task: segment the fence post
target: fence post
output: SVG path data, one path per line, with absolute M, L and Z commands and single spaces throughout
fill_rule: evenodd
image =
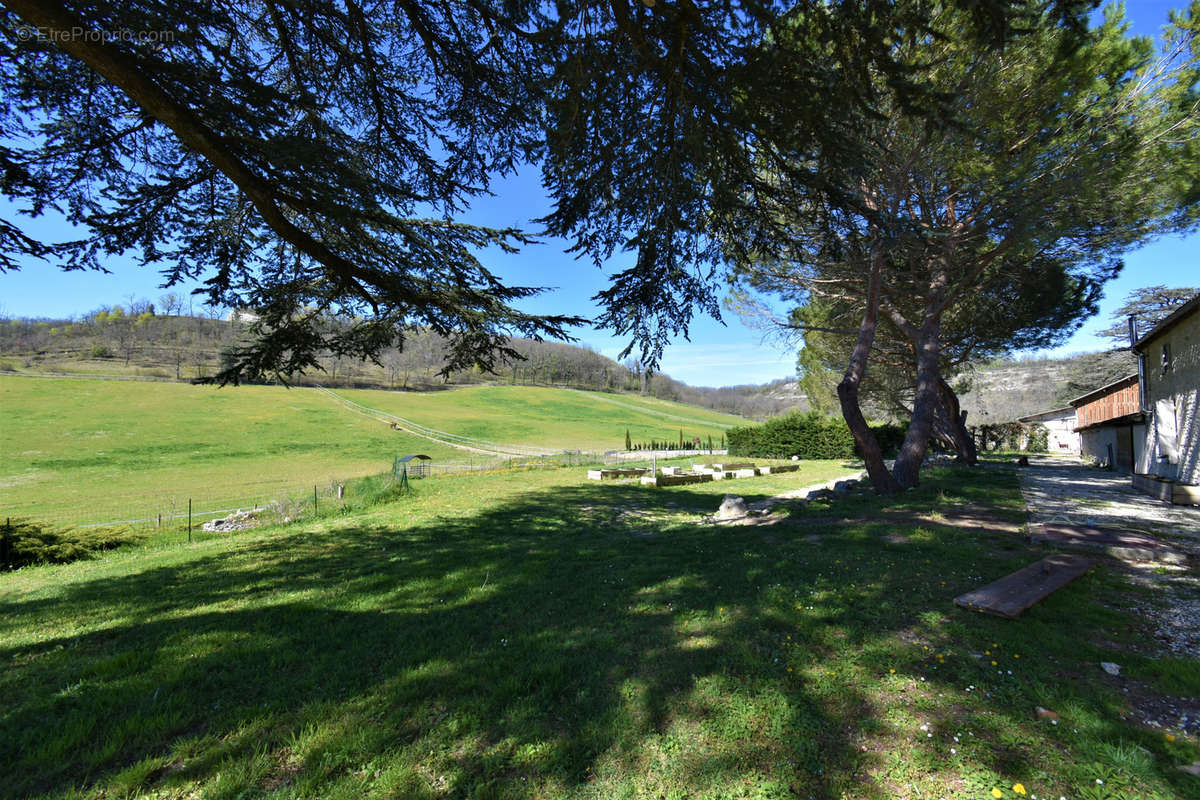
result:
M 157 526 L 156 524 L 157 529 L 161 529 L 162 519 L 162 514 L 160 510 L 157 514 Z
M 314 514 L 316 514 L 318 510 L 318 499 L 317 488 L 315 484 L 313 488 L 314 504 Z
M 189 496 L 188 503 L 188 523 L 187 527 L 188 537 L 188 543 L 192 543 L 192 500 Z
M 6 568 L 11 562 L 10 553 L 11 548 L 10 541 L 11 519 L 7 516 L 2 536 L 0 536 L 0 560 Z

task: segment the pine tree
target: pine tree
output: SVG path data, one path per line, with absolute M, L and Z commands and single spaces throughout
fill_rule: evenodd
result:
M 628 451 L 632 449 L 631 438 L 629 429 L 627 428 L 625 435 L 625 449 Z

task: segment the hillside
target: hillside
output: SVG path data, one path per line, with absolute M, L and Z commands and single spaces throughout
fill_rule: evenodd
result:
M 468 369 L 442 374 L 446 364 L 444 339 L 429 331 L 409 332 L 404 348 L 383 351 L 378 364 L 335 357 L 323 358 L 320 369 L 294 379 L 297 384 L 415 390 L 421 391 L 466 385 L 553 386 L 648 396 L 761 420 L 797 406 L 797 398 L 772 391 L 778 381 L 766 385 L 714 388 L 689 386 L 662 373 L 648 373 L 634 358 L 620 364 L 585 346 L 513 338 L 509 344 L 524 358 L 502 365 L 494 375 Z M 156 313 L 154 304 L 143 300 L 99 309 L 70 319 L 0 319 L 0 372 L 133 377 L 186 381 L 213 376 L 221 369 L 222 353 L 248 334 L 244 319 Z M 180 311 L 177 303 L 160 304 L 160 310 Z
M 31 516 L 61 522 L 103 522 L 185 512 L 190 497 L 197 512 L 276 501 L 282 495 L 389 470 L 395 457 L 422 452 L 439 462 L 489 461 L 541 452 L 622 450 L 627 429 L 633 441 L 677 441 L 680 436 L 718 441 L 741 418 L 658 399 L 540 387 L 472 386 L 425 393 L 338 389 L 335 396 L 310 387 L 249 386 L 220 388 L 167 381 L 131 381 L 0 376 L 0 404 L 7 420 L 0 428 L 0 516 Z M 405 423 L 396 431 L 387 422 L 398 418 Z
M 1072 399 L 1135 372 L 1137 368 L 1136 358 L 1124 349 L 1056 359 L 995 362 L 976 366 L 962 375 L 958 381 L 970 387 L 959 395 L 962 406 L 968 413 L 968 425 L 988 425 L 1012 422 L 1020 417 L 1065 406 Z

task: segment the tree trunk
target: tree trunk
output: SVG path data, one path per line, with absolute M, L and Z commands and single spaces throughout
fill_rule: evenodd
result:
M 888 471 L 878 442 L 862 414 L 859 402 L 859 388 L 866 371 L 870 352 L 877 328 L 882 278 L 883 253 L 878 244 L 872 254 L 872 261 L 869 279 L 866 307 L 856 343 L 847 370 L 836 388 L 843 416 L 863 456 L 867 471 L 876 492 L 882 494 L 898 491 L 900 486 Z
M 966 429 L 965 423 L 967 412 L 962 411 L 956 394 L 944 379 L 939 378 L 938 388 L 942 409 L 945 413 L 945 420 L 947 431 L 952 440 L 952 444 L 957 454 L 958 460 L 972 466 L 977 463 L 977 454 L 973 439 Z
M 893 475 L 897 483 L 905 489 L 919 485 L 920 469 L 928 448 L 928 442 L 933 430 L 934 415 L 940 401 L 938 388 L 941 381 L 939 357 L 940 319 L 935 316 L 926 318 L 919 332 L 916 344 L 917 358 L 917 383 L 913 403 L 913 413 L 906 436 L 895 463 Z

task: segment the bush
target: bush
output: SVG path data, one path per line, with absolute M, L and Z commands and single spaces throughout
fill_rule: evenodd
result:
M 100 552 L 138 543 L 145 537 L 124 526 L 84 528 L 56 528 L 40 522 L 23 519 L 12 520 L 7 526 L 0 526 L 0 559 L 5 567 L 11 568 L 40 563 L 63 563 L 90 558 Z
M 907 433 L 907 426 L 894 423 L 887 423 L 871 426 L 885 458 L 891 458 L 897 455 Z
M 102 345 L 98 345 L 91 348 L 90 353 L 91 358 L 98 359 L 103 359 L 114 358 L 115 356 L 114 352 L 106 346 Z
M 861 456 L 851 433 L 842 419 L 824 417 L 816 411 L 796 413 L 771 419 L 760 425 L 734 428 L 728 432 L 729 454 L 750 457 L 788 458 L 794 455 L 804 459 L 841 459 Z M 907 432 L 907 426 L 889 423 L 871 426 L 885 457 L 893 457 L 898 451 Z
M 805 459 L 835 459 L 852 457 L 854 453 L 854 440 L 843 421 L 826 418 L 816 412 L 791 414 L 771 419 L 760 425 L 732 428 L 727 433 L 729 455 L 758 457 L 785 458 L 796 456 Z
M 1027 451 L 1033 453 L 1044 453 L 1048 451 L 1049 437 L 1049 429 L 1044 425 L 1040 423 L 1034 423 L 1030 428 L 1028 435 L 1027 446 Z

